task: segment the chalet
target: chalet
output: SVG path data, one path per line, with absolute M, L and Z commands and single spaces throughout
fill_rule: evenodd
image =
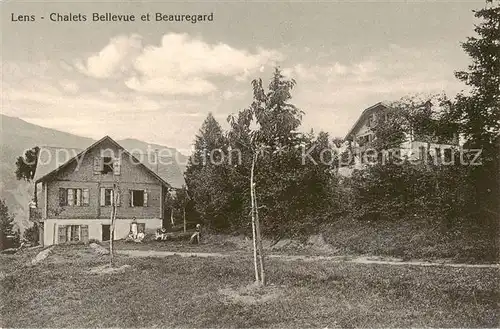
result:
M 138 231 L 151 232 L 163 227 L 164 213 L 164 199 L 167 194 L 182 183 L 172 184 L 171 163 L 164 163 L 156 156 L 137 157 L 135 153 L 131 153 L 112 139 L 106 136 L 82 151 L 71 149 L 49 148 L 44 147 L 40 149 L 35 178 L 36 209 L 40 214 L 40 240 L 45 246 L 62 243 L 95 240 L 102 241 L 125 238 L 131 230 L 132 223 L 136 223 Z M 111 237 L 110 220 L 113 200 L 117 200 L 117 210 L 114 237 Z M 117 198 L 113 197 L 113 192 L 117 190 Z
M 385 102 L 380 102 L 365 109 L 346 135 L 344 139 L 347 145 L 346 149 L 350 150 L 349 155 L 349 161 L 342 162 L 338 172 L 345 176 L 349 176 L 353 169 L 362 169 L 371 162 L 367 151 L 371 146 L 376 137 L 374 129 L 377 125 L 385 124 L 392 113 L 397 110 L 393 108 Z M 387 150 L 391 155 L 395 155 L 399 158 L 405 158 L 416 160 L 429 156 L 446 161 L 452 156 L 452 149 L 458 147 L 458 135 L 446 141 L 430 136 L 420 136 L 410 131 L 406 136 L 401 144 L 391 150 Z M 423 106 L 430 106 L 433 105 L 429 102 Z

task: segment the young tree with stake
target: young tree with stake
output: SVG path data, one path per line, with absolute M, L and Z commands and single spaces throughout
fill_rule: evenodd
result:
M 259 162 L 266 167 L 261 172 L 259 180 L 265 183 L 272 183 L 272 177 L 265 173 L 270 169 L 276 169 L 272 162 L 295 147 L 297 142 L 295 130 L 300 126 L 302 111 L 287 102 L 291 97 L 291 90 L 295 84 L 295 80 L 286 80 L 277 67 L 269 85 L 269 90 L 265 91 L 261 79 L 252 81 L 254 99 L 250 107 L 239 112 L 237 116 L 231 116 L 227 119 L 232 127 L 228 135 L 231 147 L 241 150 L 243 163 L 240 167 L 245 167 L 249 164 L 249 171 L 235 169 L 241 176 L 248 172 L 250 183 L 250 200 L 254 263 L 256 282 L 260 285 L 266 285 L 264 255 L 262 243 L 261 225 L 259 214 L 257 187 L 257 175 Z M 262 189 L 270 189 L 263 185 Z M 256 129 L 251 129 L 251 126 L 256 126 Z M 275 170 L 271 174 L 276 174 Z

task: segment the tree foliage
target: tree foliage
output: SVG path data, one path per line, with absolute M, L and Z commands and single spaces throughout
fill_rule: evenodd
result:
M 33 225 L 25 229 L 23 233 L 23 239 L 24 239 L 33 245 L 35 245 L 39 244 L 39 223 L 33 223 Z
M 457 94 L 455 108 L 455 113 L 461 124 L 460 127 L 471 147 L 480 147 L 489 152 L 495 151 L 496 145 L 500 131 L 500 1 L 487 1 L 487 6 L 483 9 L 474 12 L 476 17 L 482 21 L 475 27 L 476 36 L 468 38 L 462 45 L 463 49 L 470 57 L 472 61 L 467 71 L 459 71 L 455 73 L 456 77 L 470 87 L 470 92 Z
M 274 237 L 296 234 L 308 227 L 313 226 L 327 214 L 332 203 L 330 198 L 333 162 L 332 144 L 328 134 L 299 133 L 303 112 L 291 102 L 293 89 L 296 83 L 293 79 L 287 79 L 277 67 L 266 89 L 261 78 L 252 80 L 253 100 L 250 106 L 228 117 L 229 129 L 224 135 L 219 125 L 214 123 L 213 117 L 208 117 L 195 141 L 195 150 L 186 174 L 188 189 L 199 213 L 211 226 L 226 230 L 250 232 L 250 187 L 249 182 L 252 160 L 256 158 L 255 173 L 255 188 L 263 233 Z M 198 165 L 193 162 L 215 148 L 223 149 L 226 155 L 222 164 L 215 165 L 211 162 Z M 217 141 L 209 144 L 206 140 Z
M 453 114 L 459 123 L 459 127 L 466 140 L 465 148 L 482 149 L 481 159 L 482 166 L 471 167 L 468 176 L 475 186 L 471 191 L 474 195 L 477 207 L 487 216 L 498 218 L 498 200 L 500 196 L 498 184 L 500 177 L 499 173 L 500 127 L 500 0 L 490 1 L 486 2 L 486 7 L 475 12 L 475 16 L 482 21 L 475 28 L 476 36 L 470 37 L 462 44 L 463 49 L 470 57 L 472 62 L 469 66 L 467 71 L 456 71 L 456 77 L 467 85 L 471 90 L 457 95 L 453 108 Z
M 10 247 L 7 242 L 7 237 L 15 235 L 14 228 L 14 218 L 9 212 L 8 206 L 6 204 L 4 199 L 0 199 L 0 250 Z
M 210 228 L 216 230 L 222 230 L 227 228 L 230 222 L 231 207 L 232 195 L 230 187 L 230 183 L 227 179 L 228 172 L 226 158 L 228 146 L 226 137 L 224 135 L 221 126 L 210 112 L 200 130 L 195 140 L 193 153 L 189 160 L 185 175 L 187 186 L 194 202 L 196 211 L 200 214 L 201 220 Z
M 29 182 L 33 179 L 35 174 L 37 164 L 39 149 L 38 145 L 37 146 L 25 152 L 24 156 L 19 156 L 16 161 L 16 172 L 15 170 L 16 178 L 19 180 L 23 179 Z

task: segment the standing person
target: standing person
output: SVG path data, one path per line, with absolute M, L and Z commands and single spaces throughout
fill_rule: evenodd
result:
M 137 238 L 138 232 L 138 228 L 135 216 L 132 220 L 131 227 L 131 229 L 133 240 L 136 240 Z

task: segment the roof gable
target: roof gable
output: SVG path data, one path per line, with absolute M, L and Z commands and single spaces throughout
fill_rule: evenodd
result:
M 92 150 L 107 141 L 119 149 L 135 163 L 142 167 L 162 184 L 171 187 L 178 188 L 182 187 L 176 179 L 172 184 L 170 178 L 176 176 L 175 168 L 178 169 L 175 163 L 159 162 L 152 163 L 148 157 L 137 157 L 108 136 L 105 136 L 82 151 L 77 149 L 45 148 L 41 149 L 38 159 L 37 168 L 34 179 L 36 183 L 49 179 L 60 172 Z
M 391 109 L 391 108 L 387 103 L 383 102 L 379 102 L 365 109 L 346 135 L 344 140 L 349 140 L 354 133 L 359 129 L 360 129 L 365 121 L 366 121 L 367 117 L 373 113 L 386 109 Z

